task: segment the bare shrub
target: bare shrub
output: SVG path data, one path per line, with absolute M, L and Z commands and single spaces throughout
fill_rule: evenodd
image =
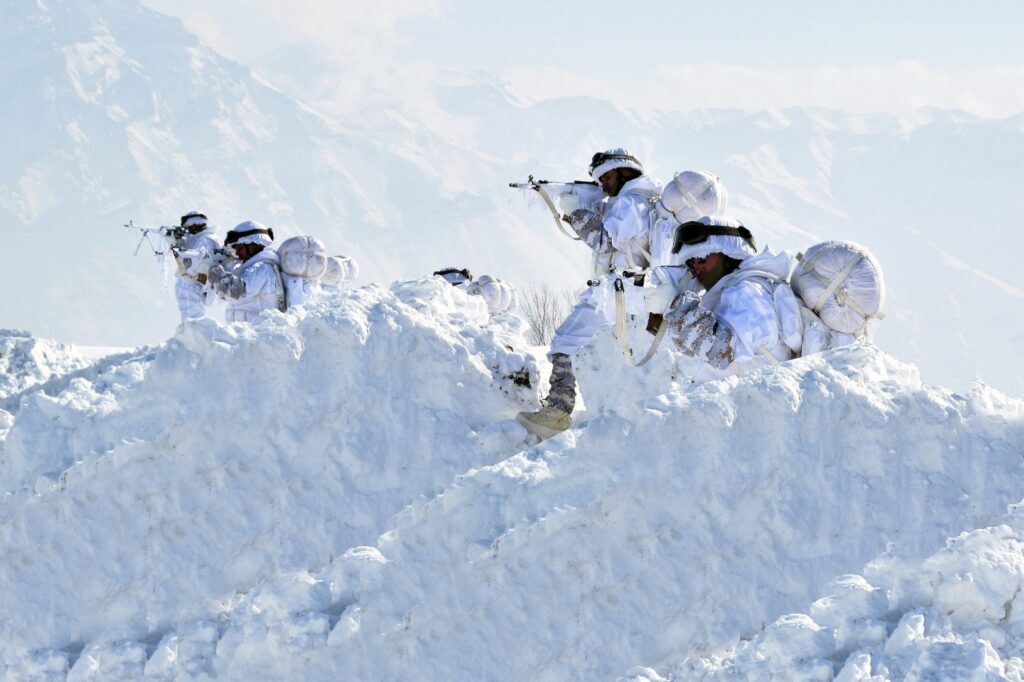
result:
M 555 330 L 567 316 L 583 290 L 567 286 L 557 289 L 546 283 L 527 287 L 520 300 L 519 311 L 528 324 L 527 339 L 532 345 L 549 346 Z

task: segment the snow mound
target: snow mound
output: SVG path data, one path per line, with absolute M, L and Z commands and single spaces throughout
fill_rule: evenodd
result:
M 750 374 L 631 402 L 598 395 L 586 421 L 565 434 L 520 452 L 523 431 L 506 417 L 536 403 L 537 359 L 511 349 L 525 347 L 517 317 L 489 319 L 483 302 L 435 279 L 364 287 L 286 314 L 268 313 L 251 327 L 202 321 L 185 327 L 164 346 L 23 397 L 0 455 L 0 604 L 0 671 L 12 679 L 420 679 L 575 679 L 770 676 L 825 679 L 847 666 L 849 679 L 881 671 L 1011 670 L 1018 573 L 1005 506 L 1019 500 L 1024 466 L 1024 403 L 980 385 L 964 396 L 922 384 L 916 370 L 867 345 L 848 347 Z M 619 351 L 604 338 L 584 358 L 591 385 L 603 364 L 628 396 L 654 388 L 654 376 L 613 371 Z M 985 550 L 969 562 L 949 554 L 973 543 Z M 997 531 L 969 533 L 942 551 L 946 538 L 996 524 Z M 915 579 L 901 567 L 928 566 L 925 578 Z M 808 615 L 795 614 L 827 587 Z M 864 577 L 851 575 L 884 551 Z M 984 622 L 1008 632 L 1005 646 Z
M 128 442 L 93 480 L 117 500 L 128 541 L 105 536 L 113 521 L 96 518 L 98 488 L 47 492 L 4 522 L 7 587 L 3 640 L 10 674 L 58 669 L 70 679 L 110 679 L 132 673 L 165 680 L 215 674 L 220 679 L 605 679 L 628 671 L 628 679 L 654 679 L 709 652 L 758 635 L 759 659 L 809 678 L 832 674 L 830 643 L 842 632 L 847 648 L 872 646 L 886 638 L 890 607 L 875 578 L 847 576 L 884 550 L 890 565 L 912 564 L 936 553 L 948 536 L 997 522 L 1020 493 L 1016 483 L 1024 472 L 1024 405 L 982 386 L 963 396 L 921 384 L 915 370 L 868 346 L 850 347 L 722 382 L 690 387 L 598 415 L 566 434 L 491 465 L 472 445 L 517 439 L 506 421 L 473 434 L 475 418 L 511 409 L 512 396 L 483 387 L 488 372 L 467 370 L 502 343 L 481 344 L 473 304 L 448 288 L 412 281 L 383 292 L 371 286 L 297 319 L 273 314 L 252 329 L 197 325 L 177 337 L 146 372 L 158 394 L 188 356 L 200 369 L 246 381 L 241 369 L 255 356 L 266 365 L 259 386 L 276 386 L 301 363 L 329 412 L 354 408 L 323 383 L 324 364 L 306 356 L 352 357 L 334 372 L 339 382 L 365 364 L 399 362 L 381 381 L 401 380 L 403 393 L 379 400 L 396 416 L 385 429 L 361 432 L 380 466 L 349 479 L 313 442 L 278 435 L 295 424 L 274 420 L 275 448 L 243 437 L 254 422 L 231 423 L 236 439 L 215 440 L 201 455 L 196 438 L 178 442 L 173 456 Z M 447 451 L 460 457 L 401 472 L 407 508 L 383 510 L 367 504 L 366 490 L 400 465 L 390 448 L 399 447 L 406 464 L 414 442 L 443 459 Z M 423 396 L 442 403 L 460 381 L 482 405 L 461 407 L 469 417 L 463 434 L 416 419 Z M 118 554 L 95 579 L 63 563 L 62 555 L 92 541 L 104 546 L 91 557 Z M 355 510 L 374 517 L 361 527 L 382 529 L 388 513 L 399 511 L 376 543 L 339 551 Z M 998 580 L 972 591 L 973 615 L 997 613 L 1014 581 Z M 40 557 L 29 552 L 27 528 L 46 534 L 48 547 L 62 513 L 62 552 Z M 817 603 L 810 616 L 781 616 L 809 603 L 835 575 L 829 598 Z M 345 335 L 330 330 L 350 323 L 364 342 L 337 349 Z M 242 412 L 241 393 L 221 396 L 222 410 Z M 477 357 L 456 339 L 468 333 L 485 352 Z M 979 643 L 970 654 L 985 666 L 994 656 Z M 931 662 L 950 658 L 944 643 L 927 653 Z M 379 334 L 396 353 L 370 352 Z M 430 488 L 461 466 L 466 470 L 445 487 Z M 378 325 L 401 327 L 403 334 L 366 333 Z M 14 527 L 22 533 L 20 548 L 10 542 Z M 180 468 L 173 482 L 151 485 Z
M 186 325 L 163 346 L 103 365 L 92 373 L 22 395 L 0 453 L 0 609 L 0 674 L 4 662 L 27 675 L 71 667 L 72 678 L 86 665 L 109 671 L 162 666 L 151 657 L 156 640 L 141 649 L 136 638 L 174 630 L 167 646 L 212 656 L 210 628 L 202 624 L 229 608 L 231 595 L 278 574 L 322 566 L 351 546 L 374 542 L 396 512 L 420 496 L 432 496 L 460 472 L 497 461 L 514 452 L 524 433 L 491 425 L 537 403 L 537 372 L 536 359 L 513 348 L 527 348 L 518 317 L 489 319 L 484 302 L 435 279 L 353 289 L 286 314 L 266 313 L 255 324 L 223 326 L 209 319 Z
M 678 652 L 718 646 L 755 633 L 796 604 L 806 604 L 831 577 L 852 571 L 890 545 L 891 555 L 907 561 L 929 555 L 951 534 L 989 523 L 1021 496 L 1018 482 L 1024 471 L 1024 405 L 981 386 L 965 397 L 920 384 L 916 371 L 869 347 L 851 347 L 749 375 L 664 395 L 602 417 L 498 464 L 466 473 L 434 499 L 415 503 L 396 518 L 395 527 L 376 546 L 384 560 L 367 567 L 365 560 L 342 557 L 316 577 L 347 605 L 317 656 L 293 657 L 263 643 L 241 650 L 225 644 L 218 666 L 233 678 L 300 670 L 303 677 L 463 679 L 605 679 L 644 662 L 663 669 Z M 797 621 L 802 647 L 815 647 L 828 636 Z
M 34 338 L 29 332 L 17 330 L 3 329 L 0 332 L 0 399 L 4 399 L 29 388 L 45 382 L 53 377 L 69 373 L 91 364 L 92 359 L 84 356 L 73 347 L 50 340 Z
M 827 595 L 812 603 L 809 614 L 789 614 L 778 619 L 752 640 L 716 655 L 695 656 L 684 661 L 671 678 L 677 680 L 835 679 L 841 681 L 884 679 L 929 680 L 1024 680 L 1024 599 L 1020 597 L 1024 579 L 1024 508 L 1014 504 L 997 525 L 964 533 L 948 541 L 946 547 L 919 562 L 902 562 L 887 552 L 866 566 L 864 575 L 843 575 L 831 582 Z

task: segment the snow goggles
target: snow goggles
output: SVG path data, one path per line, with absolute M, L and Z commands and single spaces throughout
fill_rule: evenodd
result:
M 463 277 L 465 281 L 472 281 L 473 277 L 470 271 L 466 268 L 461 269 L 453 267 L 448 267 L 434 272 L 433 275 L 442 277 L 451 284 L 459 284 L 459 281 L 451 281 L 457 278 L 450 278 L 449 276 L 455 275 Z
M 710 225 L 697 221 L 689 221 L 677 227 L 672 253 L 678 253 L 684 245 L 695 245 L 705 241 L 712 236 L 731 236 L 743 238 L 756 252 L 757 248 L 752 233 L 745 227 L 741 225 L 737 227 Z
M 245 237 L 255 234 L 266 234 L 272 242 L 274 240 L 274 236 L 272 228 L 267 228 L 265 229 L 259 228 L 240 231 L 236 231 L 232 230 L 227 233 L 224 244 L 226 246 L 230 245 Z
M 591 175 L 597 167 L 610 160 L 626 160 L 634 162 L 639 166 L 642 166 L 639 160 L 634 156 L 626 154 L 613 154 L 602 152 L 598 152 L 593 155 L 588 171 Z

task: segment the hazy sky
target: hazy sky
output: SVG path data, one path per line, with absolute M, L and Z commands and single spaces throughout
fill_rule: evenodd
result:
M 983 116 L 1008 116 L 1024 110 L 1024 54 L 1019 28 L 1024 25 L 1024 3 L 1018 0 L 932 1 L 861 0 L 854 2 L 728 0 L 626 4 L 521 0 L 511 4 L 472 0 L 380 0 L 372 2 L 297 0 L 287 3 L 276 0 L 144 0 L 148 6 L 178 16 L 207 42 L 237 60 L 250 63 L 295 41 L 312 43 L 343 58 L 353 73 L 386 82 L 387 69 L 418 62 L 464 71 L 483 71 L 508 82 L 520 94 L 533 100 L 564 94 L 591 94 L 614 99 L 625 106 L 683 110 L 702 107 L 778 108 L 793 105 L 822 105 L 850 111 L 903 113 L 919 106 L 962 108 Z

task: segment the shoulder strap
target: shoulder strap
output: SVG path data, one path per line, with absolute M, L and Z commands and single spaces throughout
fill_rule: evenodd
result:
M 275 273 L 277 285 L 276 290 L 278 311 L 286 312 L 288 308 L 287 296 L 284 281 L 279 267 L 273 263 L 270 263 Z

